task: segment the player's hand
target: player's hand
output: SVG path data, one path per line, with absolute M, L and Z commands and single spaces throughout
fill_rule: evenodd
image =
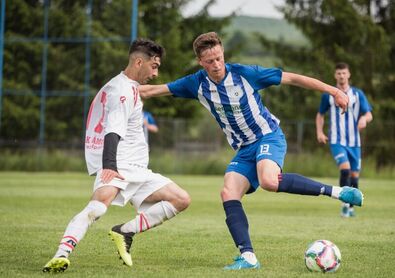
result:
M 116 171 L 109 169 L 103 169 L 100 178 L 101 176 L 101 179 L 104 184 L 108 184 L 109 182 L 115 178 L 120 178 L 118 179 L 124 180 L 124 177 L 121 175 Z
M 358 122 L 358 130 L 362 130 L 362 129 L 366 128 L 367 124 L 367 121 L 365 117 L 363 116 L 361 116 Z
M 322 134 L 318 134 L 317 137 L 318 142 L 321 143 L 326 144 L 328 140 L 328 138 L 323 132 Z
M 341 90 L 337 89 L 336 94 L 332 97 L 334 97 L 335 103 L 337 105 L 342 109 L 342 113 L 345 113 L 347 110 L 349 99 L 347 95 L 343 92 Z

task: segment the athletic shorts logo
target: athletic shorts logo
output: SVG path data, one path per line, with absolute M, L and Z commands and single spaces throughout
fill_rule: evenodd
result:
M 270 145 L 268 144 L 263 144 L 261 145 L 260 146 L 260 155 L 272 155 L 269 151 Z
M 126 101 L 126 97 L 125 96 L 121 96 L 120 99 L 120 100 L 122 104 Z

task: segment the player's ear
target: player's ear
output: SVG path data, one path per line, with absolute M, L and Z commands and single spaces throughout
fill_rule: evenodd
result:
M 198 56 L 196 59 L 199 65 L 203 67 L 203 65 L 201 60 Z
M 144 61 L 141 57 L 137 57 L 135 60 L 134 65 L 138 68 L 139 68 L 143 65 Z

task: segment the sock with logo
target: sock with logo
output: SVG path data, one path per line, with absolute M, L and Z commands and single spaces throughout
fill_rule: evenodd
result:
M 226 217 L 226 223 L 236 246 L 240 251 L 242 255 L 245 252 L 253 252 L 253 250 L 249 234 L 249 226 L 247 218 L 242 206 L 241 202 L 238 200 L 231 200 L 223 202 L 223 206 L 225 211 Z
M 285 192 L 293 194 L 307 195 L 316 196 L 321 195 L 332 196 L 332 186 L 326 185 L 305 177 L 297 174 L 291 173 L 285 174 L 279 174 L 279 181 L 278 192 Z
M 175 207 L 171 203 L 167 201 L 159 201 L 153 205 L 143 212 L 139 213 L 134 219 L 124 224 L 121 228 L 121 232 L 128 233 L 133 232 L 134 234 L 143 232 L 149 229 L 157 226 L 161 224 L 165 221 L 171 219 L 179 213 Z
M 105 214 L 107 207 L 104 203 L 98 201 L 92 200 L 88 204 L 84 209 L 71 220 L 66 229 L 63 238 L 62 238 L 57 251 L 54 257 L 68 257 L 74 249 L 78 243 L 85 235 L 90 225 L 95 221 L 101 216 Z

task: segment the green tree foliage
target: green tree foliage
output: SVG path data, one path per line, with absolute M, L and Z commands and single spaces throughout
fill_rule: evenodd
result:
M 394 159 L 395 150 L 391 142 L 394 138 L 393 125 L 387 127 L 381 120 L 394 120 L 395 110 L 395 99 L 393 95 L 395 88 L 395 1 L 367 0 L 340 0 L 336 1 L 326 0 L 315 1 L 293 0 L 287 0 L 282 10 L 286 19 L 297 26 L 309 40 L 310 45 L 305 47 L 298 47 L 282 42 L 271 41 L 261 35 L 260 39 L 264 47 L 271 49 L 281 61 L 280 65 L 286 70 L 298 72 L 316 77 L 330 83 L 334 82 L 333 74 L 335 64 L 340 61 L 350 64 L 352 75 L 352 84 L 363 89 L 374 107 L 374 128 L 367 129 L 368 135 L 378 147 L 376 155 L 379 163 L 386 164 Z M 275 101 L 284 108 L 290 108 L 284 114 L 289 117 L 293 115 L 298 115 L 303 118 L 314 118 L 315 112 L 310 109 L 300 109 L 300 105 L 317 109 L 319 98 L 310 96 L 290 93 L 291 88 L 286 88 Z M 377 138 L 377 134 L 385 134 L 389 136 Z M 299 103 L 296 108 L 292 103 Z M 293 87 L 291 91 L 297 91 Z
M 90 0 L 58 0 L 49 2 L 48 35 L 50 39 L 48 45 L 47 90 L 46 123 L 45 136 L 47 141 L 79 141 L 83 132 L 83 116 L 84 100 L 81 96 L 85 89 L 84 83 L 85 75 L 85 40 L 88 29 L 91 36 L 90 100 L 107 81 L 125 68 L 128 58 L 128 49 L 130 44 L 132 0 L 100 1 L 92 1 L 91 22 L 89 26 L 87 5 Z M 3 86 L 4 90 L 1 133 L 1 138 L 7 140 L 37 140 L 38 136 L 40 112 L 40 99 L 43 44 L 42 40 L 44 31 L 44 0 L 13 0 L 6 3 L 6 12 Z M 139 37 L 145 37 L 155 40 L 166 48 L 166 56 L 162 64 L 157 82 L 169 82 L 196 69 L 196 63 L 192 48 L 193 39 L 201 33 L 215 30 L 223 35 L 222 31 L 229 22 L 229 18 L 210 18 L 207 10 L 216 0 L 211 0 L 197 14 L 185 19 L 179 10 L 191 0 L 147 0 L 139 2 L 138 27 Z M 192 118 L 198 116 L 198 103 L 170 98 L 158 98 L 146 102 L 148 109 L 160 116 Z M 53 96 L 53 91 L 64 96 Z

